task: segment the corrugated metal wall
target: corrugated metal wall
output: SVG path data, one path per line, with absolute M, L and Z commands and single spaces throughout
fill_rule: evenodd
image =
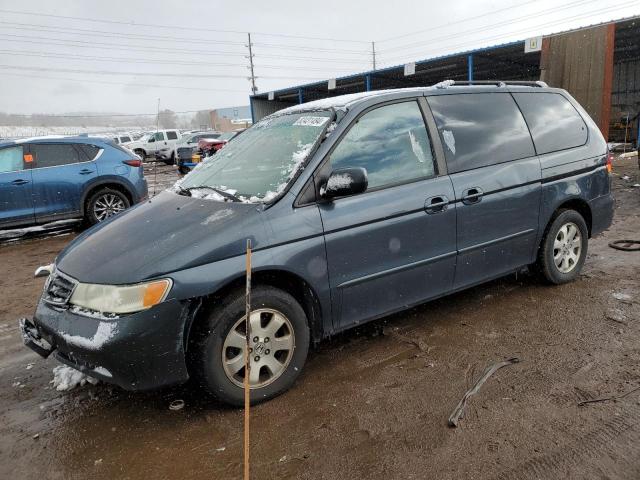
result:
M 613 40 L 612 33 L 615 25 L 608 25 L 556 36 L 544 39 L 541 60 L 541 79 L 551 86 L 567 89 L 587 111 L 598 125 L 605 136 L 608 134 L 611 87 L 611 79 L 613 67 Z

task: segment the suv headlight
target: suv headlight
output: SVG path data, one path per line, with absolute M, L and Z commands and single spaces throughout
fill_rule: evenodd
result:
M 126 314 L 148 309 L 164 301 L 172 286 L 172 279 L 163 279 L 139 284 L 122 286 L 96 284 L 78 283 L 76 286 L 70 299 L 70 303 L 77 306 L 104 313 Z

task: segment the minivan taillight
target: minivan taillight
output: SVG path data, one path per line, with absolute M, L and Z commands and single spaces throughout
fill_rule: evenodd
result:
M 125 164 L 134 167 L 141 167 L 142 165 L 142 161 L 138 159 L 132 159 L 130 160 L 126 160 L 122 162 Z
M 610 173 L 612 172 L 613 162 L 613 155 L 612 153 L 608 153 L 606 163 L 607 172 Z

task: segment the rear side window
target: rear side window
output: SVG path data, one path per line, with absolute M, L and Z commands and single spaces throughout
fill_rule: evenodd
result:
M 77 144 L 76 146 L 81 150 L 83 158 L 81 158 L 81 161 L 90 161 L 95 159 L 99 152 L 100 148 L 94 145 L 86 144 Z
M 120 138 L 121 142 L 122 143 L 130 142 L 133 140 L 130 137 L 126 136 Z
M 152 138 L 156 141 L 162 141 L 164 140 L 164 136 L 163 132 L 155 132 Z
M 527 93 L 514 93 L 513 95 L 521 110 L 531 131 L 538 155 L 576 147 L 586 144 L 588 132 L 586 124 L 580 115 L 570 102 L 563 95 L 556 93 L 531 92 Z
M 178 137 L 177 133 L 173 131 L 168 131 L 170 132 L 166 132 L 168 141 L 169 140 L 174 140 L 178 138 Z
M 79 155 L 73 144 L 31 144 L 30 149 L 31 153 L 34 155 L 36 163 L 36 167 L 40 168 L 45 167 L 51 167 L 77 163 L 79 162 Z
M 14 147 L 0 149 L 0 173 L 4 173 L 23 170 L 23 150 L 22 146 L 16 146 Z
M 509 93 L 479 93 L 475 94 L 459 94 L 432 96 L 427 99 L 434 115 L 438 129 L 442 139 L 449 171 L 453 173 L 482 167 L 533 156 L 535 152 L 529 131 L 522 115 L 513 99 Z
M 420 109 L 416 101 L 412 101 L 383 106 L 364 114 L 351 128 L 332 153 L 330 159 L 332 169 L 352 167 L 364 167 L 368 174 L 369 189 L 413 180 L 433 176 L 435 172 L 431 146 Z

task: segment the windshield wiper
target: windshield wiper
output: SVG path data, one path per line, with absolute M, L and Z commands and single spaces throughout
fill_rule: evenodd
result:
M 179 194 L 186 196 L 192 196 L 191 192 L 194 190 L 203 189 L 207 189 L 213 191 L 218 194 L 234 202 L 243 202 L 240 198 L 235 195 L 228 192 L 215 187 L 213 187 L 206 185 L 201 185 L 199 186 L 194 186 L 186 188 L 179 186 Z

